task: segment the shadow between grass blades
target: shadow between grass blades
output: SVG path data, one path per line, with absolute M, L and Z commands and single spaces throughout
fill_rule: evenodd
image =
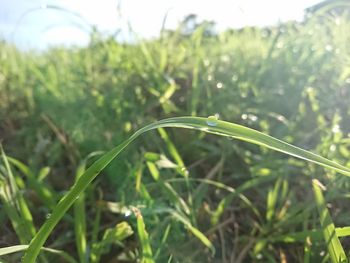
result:
M 168 127 L 193 129 L 223 136 L 230 137 L 269 148 L 304 160 L 309 161 L 334 170 L 346 176 L 350 176 L 350 169 L 311 152 L 302 149 L 250 128 L 235 124 L 218 120 L 214 115 L 207 118 L 193 117 L 178 117 L 165 119 L 148 125 L 135 132 L 132 136 L 105 154 L 92 164 L 79 178 L 66 194 L 59 202 L 53 210 L 50 216 L 39 230 L 30 243 L 22 262 L 27 263 L 34 263 L 40 251 L 51 232 L 56 225 L 81 194 L 100 172 L 121 152 L 133 141 L 142 134 L 153 129 Z

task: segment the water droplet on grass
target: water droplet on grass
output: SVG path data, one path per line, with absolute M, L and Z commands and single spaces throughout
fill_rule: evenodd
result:
M 213 127 L 217 126 L 218 122 L 218 115 L 216 114 L 217 115 L 209 116 L 206 121 L 206 122 L 208 126 L 212 126 Z
M 216 86 L 218 89 L 219 89 L 223 88 L 223 84 L 220 82 L 218 82 Z
M 45 216 L 47 220 L 48 219 L 51 217 L 51 214 L 49 213 Z

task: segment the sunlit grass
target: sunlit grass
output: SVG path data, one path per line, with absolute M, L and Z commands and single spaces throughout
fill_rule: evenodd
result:
M 44 244 L 50 233 L 69 208 L 80 196 L 98 174 L 133 141 L 142 134 L 153 129 L 168 127 L 195 129 L 224 136 L 228 136 L 245 141 L 256 144 L 278 151 L 333 169 L 347 176 L 350 176 L 350 169 L 317 155 L 286 143 L 252 129 L 242 126 L 218 120 L 214 117 L 203 118 L 187 117 L 168 119 L 151 124 L 139 130 L 127 140 L 122 143 L 104 155 L 91 166 L 81 175 L 67 194 L 62 198 L 36 236 L 32 240 L 22 262 L 29 263 L 34 262 L 41 248 Z M 138 223 L 139 234 L 145 251 L 147 257 L 151 257 L 151 250 L 149 246 L 147 235 L 143 233 L 143 220 Z M 192 232 L 202 240 L 205 245 L 212 247 L 210 241 L 197 230 L 193 229 Z M 138 221 L 140 221 L 141 215 L 137 215 Z M 269 216 L 270 211 L 268 209 L 267 220 Z M 189 229 L 191 230 L 192 226 L 188 225 Z M 145 262 L 149 262 L 147 258 Z
M 323 17 L 316 16 L 302 24 L 293 22 L 263 29 L 251 28 L 215 33 L 205 23 L 189 30 L 185 23 L 173 32 L 163 30 L 161 38 L 122 44 L 93 32 L 90 46 L 83 48 L 56 48 L 40 54 L 24 53 L 4 43 L 0 44 L 0 138 L 9 157 L 3 154 L 0 165 L 1 187 L 0 234 L 2 238 L 0 261 L 18 262 L 38 229 L 44 224 L 28 252 L 32 256 L 40 251 L 39 263 L 55 259 L 54 250 L 71 262 L 101 262 L 108 259 L 152 262 L 235 262 L 256 261 L 319 262 L 344 258 L 337 236 L 344 251 L 348 251 L 347 242 L 341 242 L 348 234 L 348 178 L 339 173 L 349 175 L 350 146 L 349 105 L 349 21 L 347 17 L 334 17 L 326 13 Z M 92 152 L 99 150 L 106 151 L 123 142 L 119 149 L 126 147 L 127 137 L 148 123 L 153 123 L 147 128 L 157 128 L 157 132 L 149 132 L 130 145 L 107 166 L 118 151 L 111 152 L 94 163 L 98 157 Z M 234 125 L 211 118 L 185 118 L 155 121 L 175 116 L 207 116 L 217 114 Z M 327 187 L 320 193 L 311 182 L 315 177 Z M 295 158 L 268 150 L 269 148 L 303 159 Z M 205 132 L 224 134 L 226 139 Z

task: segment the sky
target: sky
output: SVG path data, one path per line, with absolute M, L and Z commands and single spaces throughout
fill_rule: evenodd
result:
M 103 0 L 0 0 L 0 38 L 13 43 L 24 49 L 42 49 L 54 45 L 84 45 L 88 43 L 92 26 L 97 27 L 99 31 L 109 35 L 118 32 L 119 39 L 126 40 L 131 39 L 129 24 L 135 33 L 142 37 L 153 37 L 159 34 L 165 16 L 167 17 L 165 25 L 166 28 L 174 28 L 188 14 L 197 14 L 200 21 L 204 19 L 214 21 L 218 30 L 229 28 L 240 28 L 246 26 L 261 26 L 270 25 L 291 20 L 302 20 L 304 9 L 321 1 L 318 0 L 209 0 Z

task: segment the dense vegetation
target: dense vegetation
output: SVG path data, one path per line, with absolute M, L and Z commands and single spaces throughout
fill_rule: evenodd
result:
M 187 20 L 174 31 L 163 31 L 158 39 L 140 40 L 136 43 L 118 43 L 112 38 L 106 39 L 93 32 L 89 46 L 84 48 L 54 48 L 42 53 L 28 53 L 19 51 L 4 42 L 0 44 L 0 138 L 8 158 L 3 158 L 0 168 L 1 184 L 0 247 L 29 243 L 36 231 L 49 216 L 56 203 L 97 156 L 121 142 L 142 126 L 160 119 L 177 116 L 205 116 L 219 114 L 221 119 L 253 128 L 350 167 L 350 47 L 350 23 L 348 16 L 323 15 L 310 17 L 303 23 L 291 23 L 269 28 L 247 28 L 216 33 L 208 23 L 194 24 Z M 312 179 L 317 178 L 325 187 L 324 195 L 336 227 L 348 226 L 349 179 L 333 171 L 247 143 L 195 131 L 179 129 L 160 129 L 142 136 L 104 170 L 88 188 L 55 229 L 45 246 L 64 256 L 62 261 L 51 251 L 42 252 L 39 262 L 86 262 L 135 262 L 142 257 L 144 262 L 154 262 L 145 257 L 145 251 L 152 254 L 155 262 L 320 262 L 330 260 L 320 227 L 320 220 L 312 188 Z M 17 262 L 24 255 L 20 252 L 2 257 L 4 262 Z M 350 245 L 344 237 L 342 244 L 346 252 Z M 149 235 L 141 231 L 143 222 Z

